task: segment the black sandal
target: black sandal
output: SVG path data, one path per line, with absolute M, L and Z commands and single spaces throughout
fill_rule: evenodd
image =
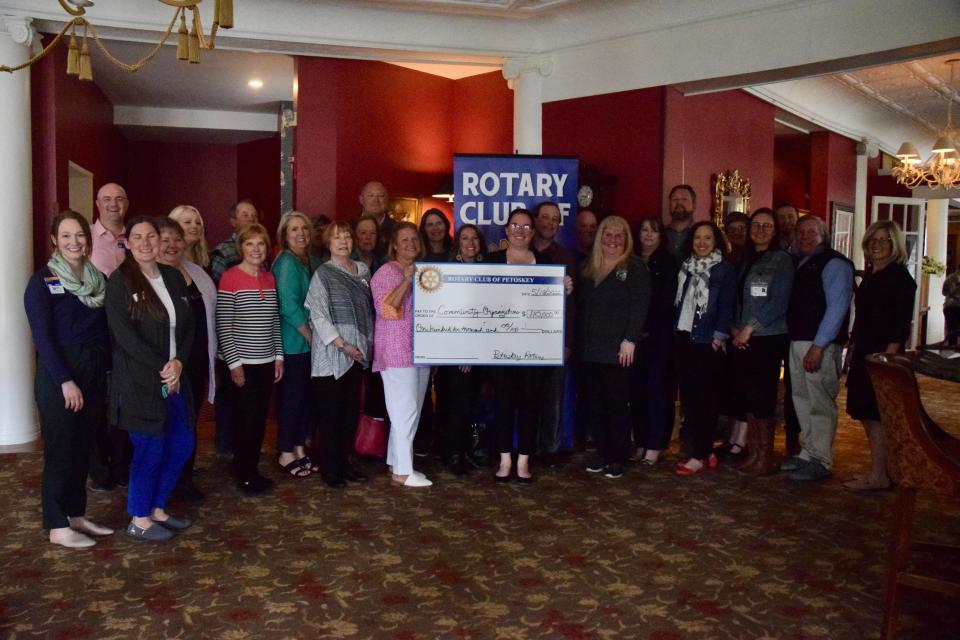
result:
M 310 468 L 302 464 L 304 459 L 302 457 L 301 459 L 292 461 L 284 465 L 278 462 L 278 466 L 279 466 L 290 475 L 297 478 L 305 478 L 310 476 L 312 472 Z
M 312 473 L 317 473 L 321 470 L 319 466 L 311 460 L 311 458 L 307 455 L 306 455 L 296 461 L 297 464 L 302 467 L 308 469 Z

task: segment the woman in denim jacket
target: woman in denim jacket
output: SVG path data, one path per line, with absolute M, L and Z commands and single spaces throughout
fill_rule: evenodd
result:
M 711 453 L 718 415 L 717 391 L 722 370 L 722 355 L 732 322 L 736 282 L 735 267 L 723 258 L 723 248 L 726 243 L 720 231 L 713 223 L 704 221 L 692 225 L 679 275 L 675 304 L 676 317 L 674 349 L 684 423 L 684 444 L 691 457 L 677 465 L 677 474 L 683 476 L 696 474 L 706 467 L 716 467 L 716 457 Z
M 778 470 L 773 458 L 774 421 L 780 372 L 780 363 L 786 354 L 789 343 L 787 334 L 786 317 L 794 277 L 794 264 L 789 254 L 781 250 L 774 212 L 767 207 L 755 211 L 750 219 L 749 234 L 738 279 L 736 320 L 731 332 L 733 338 L 734 406 L 738 420 L 730 437 L 730 451 L 739 470 L 750 475 L 767 475 Z

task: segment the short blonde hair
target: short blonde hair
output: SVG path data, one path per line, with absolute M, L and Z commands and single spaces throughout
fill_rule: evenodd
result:
M 602 251 L 602 236 L 604 231 L 613 227 L 617 227 L 625 234 L 625 241 L 624 252 L 615 268 L 626 268 L 632 258 L 633 244 L 632 234 L 628 222 L 623 218 L 612 214 L 603 219 L 598 227 L 590 257 L 583 272 L 585 276 L 595 278 L 600 272 L 603 260 Z
M 200 239 L 192 246 L 187 247 L 186 252 L 187 258 L 196 264 L 205 268 L 210 265 L 209 250 L 205 234 L 205 225 L 202 217 L 199 211 L 196 207 L 189 205 L 179 205 L 170 211 L 168 217 L 180 223 L 180 219 L 186 212 L 191 211 L 195 213 L 199 219 L 202 231 Z
M 235 243 L 237 255 L 242 258 L 243 254 L 242 245 L 248 240 L 256 236 L 262 236 L 265 242 L 268 255 L 271 248 L 271 244 L 268 231 L 264 226 L 258 223 L 255 223 L 244 228 L 237 233 L 237 237 Z
M 889 220 L 881 220 L 870 225 L 865 232 L 861 245 L 862 249 L 866 255 L 869 250 L 870 241 L 877 232 L 883 230 L 887 231 L 891 241 L 891 259 L 898 264 L 905 264 L 908 258 L 908 253 L 906 248 L 905 237 L 900 227 L 896 222 Z
M 311 220 L 303 213 L 299 211 L 293 210 L 286 213 L 281 217 L 277 231 L 276 237 L 277 243 L 281 250 L 285 250 L 289 248 L 287 243 L 286 236 L 287 228 L 294 219 L 301 219 L 307 226 L 308 234 L 312 239 L 313 227 Z

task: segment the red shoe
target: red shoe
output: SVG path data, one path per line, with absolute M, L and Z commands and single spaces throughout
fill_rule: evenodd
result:
M 716 469 L 719 464 L 719 460 L 715 454 L 711 453 L 706 462 L 706 467 L 712 470 Z
M 693 468 L 689 467 L 685 465 L 679 465 L 676 470 L 676 475 L 683 477 L 688 477 L 696 474 L 706 469 L 707 467 L 705 464 L 698 468 Z

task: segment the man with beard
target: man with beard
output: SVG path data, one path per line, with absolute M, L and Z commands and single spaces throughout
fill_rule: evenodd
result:
M 789 253 L 794 254 L 794 231 L 799 218 L 799 213 L 797 208 L 791 204 L 786 204 L 778 207 L 775 211 L 775 214 L 778 226 L 781 248 Z
M 683 250 L 693 222 L 693 218 L 696 202 L 696 196 L 692 186 L 685 184 L 673 186 L 669 193 L 668 202 L 670 217 L 670 223 L 665 228 L 667 244 L 667 250 L 679 261 L 683 260 Z

